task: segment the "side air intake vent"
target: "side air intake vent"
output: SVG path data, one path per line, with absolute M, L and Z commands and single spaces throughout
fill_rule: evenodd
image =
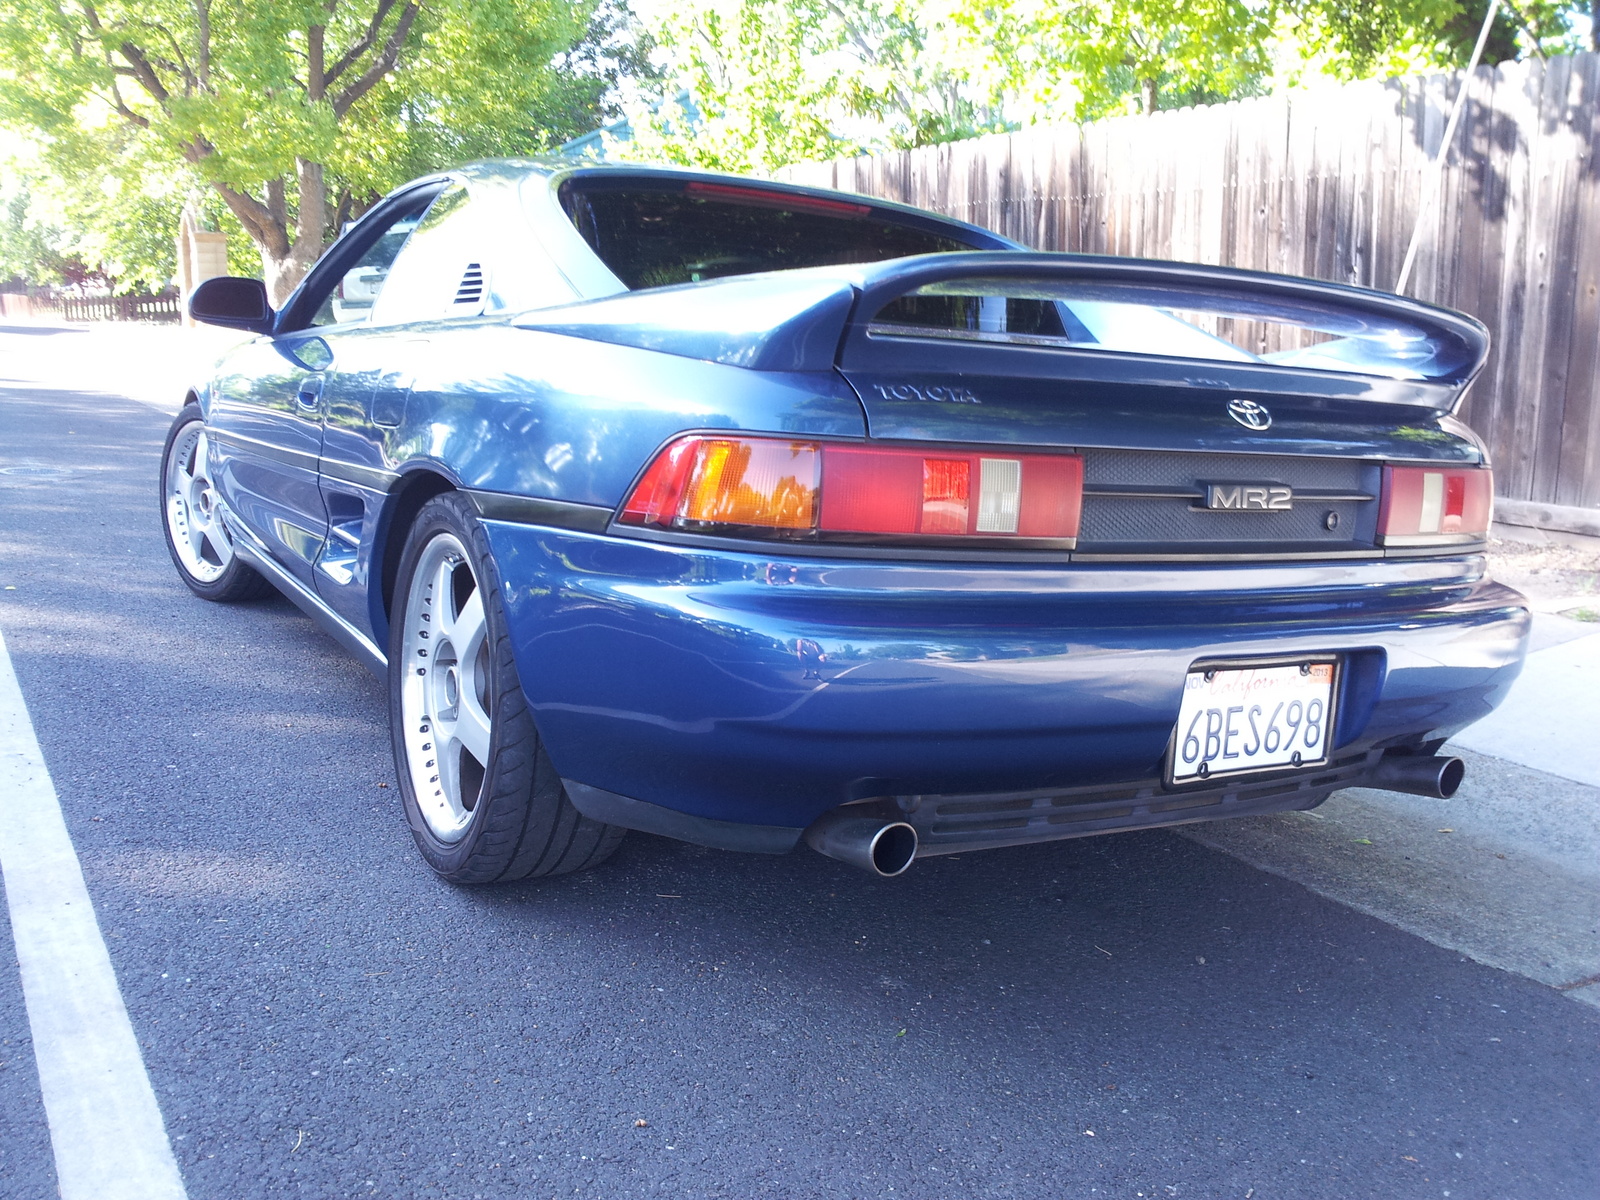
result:
M 454 304 L 460 306 L 476 306 L 482 303 L 485 290 L 484 273 L 480 263 L 469 263 L 466 269 L 454 299 Z

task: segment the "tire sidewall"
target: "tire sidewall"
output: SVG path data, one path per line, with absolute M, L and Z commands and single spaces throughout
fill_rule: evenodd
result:
M 397 572 L 388 641 L 388 697 L 391 738 L 397 778 L 407 821 L 420 852 L 438 874 L 453 877 L 464 871 L 476 853 L 497 796 L 525 794 L 532 786 L 534 764 L 530 761 L 510 761 L 500 750 L 509 736 L 526 735 L 526 730 L 511 727 L 531 720 L 525 708 L 517 704 L 507 713 L 506 697 L 521 690 L 514 668 L 495 652 L 507 632 L 499 576 L 484 533 L 468 500 L 450 491 L 427 502 L 419 512 L 405 542 Z M 450 533 L 468 549 L 484 606 L 489 652 L 490 690 L 495 702 L 490 724 L 489 752 L 479 802 L 463 835 L 452 843 L 439 840 L 423 815 L 414 789 L 405 738 L 401 685 L 405 668 L 404 643 L 413 573 L 428 544 L 440 533 Z

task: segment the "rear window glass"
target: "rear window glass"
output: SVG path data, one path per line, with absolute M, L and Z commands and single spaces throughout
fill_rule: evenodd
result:
M 709 182 L 645 185 L 629 180 L 623 186 L 584 181 L 563 187 L 561 201 L 573 224 L 604 264 L 630 289 L 649 288 L 759 272 L 876 261 L 921 254 L 972 250 L 974 244 L 885 218 L 883 211 L 846 201 L 790 195 L 774 190 Z

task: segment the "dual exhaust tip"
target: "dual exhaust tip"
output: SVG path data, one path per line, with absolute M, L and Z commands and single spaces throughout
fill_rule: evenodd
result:
M 865 812 L 851 812 L 848 807 L 824 814 L 805 831 L 804 840 L 819 853 L 887 878 L 903 874 L 915 859 L 919 842 L 915 828 L 908 823 Z M 1466 765 L 1457 757 L 1392 754 L 1383 756 L 1363 785 L 1445 800 L 1454 796 L 1463 780 Z

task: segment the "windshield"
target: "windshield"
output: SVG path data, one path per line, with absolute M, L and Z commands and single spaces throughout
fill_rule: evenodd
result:
M 964 251 L 982 247 L 893 219 L 889 213 L 867 204 L 708 181 L 577 180 L 563 187 L 560 201 L 575 227 L 605 265 L 631 290 L 769 271 L 878 261 L 928 253 Z

